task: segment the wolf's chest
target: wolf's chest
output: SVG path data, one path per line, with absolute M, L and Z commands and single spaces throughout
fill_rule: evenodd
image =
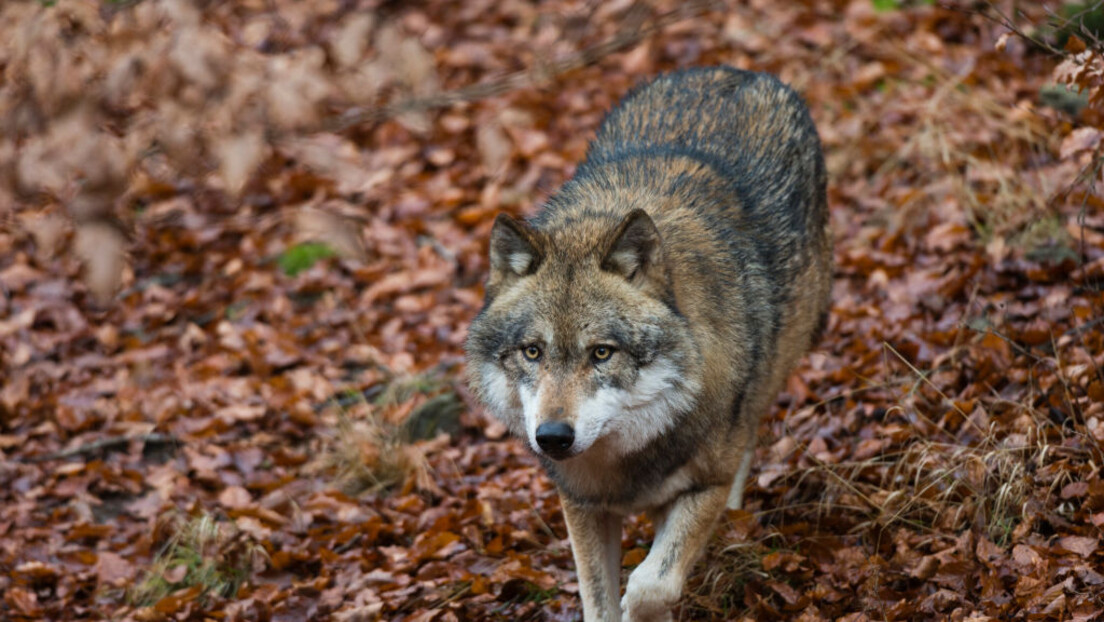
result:
M 690 464 L 684 464 L 665 477 L 657 481 L 654 477 L 637 477 L 633 469 L 619 468 L 613 465 L 579 464 L 564 463 L 555 467 L 553 474 L 562 494 L 568 495 L 576 501 L 592 507 L 598 507 L 620 515 L 628 515 L 652 509 L 666 504 L 684 492 L 695 487 L 696 483 L 692 474 L 694 470 Z

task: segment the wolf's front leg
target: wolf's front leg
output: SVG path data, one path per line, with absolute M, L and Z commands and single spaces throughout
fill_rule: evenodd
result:
M 576 505 L 561 497 L 578 576 L 584 611 L 584 621 L 589 622 L 618 622 L 621 618 L 619 598 L 620 590 L 620 552 L 622 517 L 608 512 L 594 510 Z
M 630 575 L 622 605 L 624 622 L 640 622 L 667 621 L 672 619 L 671 608 L 679 599 L 685 582 L 696 560 L 704 550 L 718 518 L 724 509 L 730 486 L 715 486 L 706 489 L 687 493 L 677 498 L 654 517 L 656 530 L 654 543 L 646 558 Z

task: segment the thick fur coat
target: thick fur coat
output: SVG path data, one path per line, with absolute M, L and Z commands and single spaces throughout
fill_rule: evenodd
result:
M 724 506 L 739 507 L 760 421 L 795 365 L 825 325 L 830 295 L 831 259 L 824 163 L 815 127 L 801 98 L 772 76 L 720 67 L 670 73 L 634 90 L 607 116 L 576 175 L 528 222 L 500 215 L 492 232 L 485 306 L 472 324 L 467 345 L 470 383 L 481 401 L 539 456 L 561 495 L 580 577 L 586 620 L 665 619 Z M 657 525 L 656 542 L 644 563 L 633 572 L 623 600 L 619 598 L 620 520 L 626 513 L 649 511 Z

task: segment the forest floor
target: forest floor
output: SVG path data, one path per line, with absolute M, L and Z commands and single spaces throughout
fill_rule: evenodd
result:
M 376 78 L 389 87 L 366 96 L 393 106 L 322 112 L 335 122 L 262 149 L 262 134 L 226 144 L 221 163 L 196 170 L 150 155 L 131 173 L 109 219 L 89 222 L 57 195 L 38 194 L 0 216 L 0 619 L 580 620 L 576 577 L 557 494 L 531 454 L 475 405 L 463 382 L 463 340 L 481 301 L 489 230 L 497 212 L 528 215 L 573 172 L 605 111 L 635 84 L 661 71 L 712 63 L 773 72 L 805 95 L 826 150 L 836 265 L 832 315 L 824 339 L 796 371 L 762 430 L 744 509 L 726 513 L 675 614 L 678 620 L 1104 620 L 1104 330 L 1104 213 L 1098 193 L 1098 116 L 1049 101 L 1078 100 L 1053 84 L 1060 56 L 1026 42 L 981 13 L 890 0 L 695 3 L 480 0 L 469 2 L 214 2 L 191 14 L 169 0 L 134 3 L 13 3 L 0 29 L 62 33 L 29 51 L 17 36 L 0 61 L 5 124 L 29 118 L 12 104 L 13 70 L 52 71 L 50 84 L 66 86 L 65 74 L 159 40 L 131 34 L 154 22 L 191 48 L 164 54 L 186 100 L 189 83 L 266 84 L 248 71 L 255 54 L 282 63 L 283 103 L 320 86 L 299 63 L 315 58 L 329 81 L 349 90 Z M 653 535 L 648 520 L 634 516 L 623 530 L 624 577 L 643 559 Z M 225 126 L 209 107 L 201 127 L 159 143 L 169 156 Z M 74 92 L 118 76 L 107 70 L 78 75 Z M 127 113 L 176 110 L 125 99 L 112 100 Z M 1028 34 L 1046 19 L 1040 10 L 1013 21 Z M 84 62 L 50 65 L 79 43 Z M 123 147 L 134 126 L 110 125 Z

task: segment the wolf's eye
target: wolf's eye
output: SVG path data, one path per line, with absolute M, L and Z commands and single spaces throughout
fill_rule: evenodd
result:
M 595 347 L 592 351 L 592 359 L 596 362 L 603 362 L 609 359 L 614 351 L 613 347 L 602 345 Z
M 526 359 L 532 361 L 536 361 L 540 359 L 542 354 L 541 350 L 538 346 L 534 345 L 530 345 L 523 348 L 523 353 Z

